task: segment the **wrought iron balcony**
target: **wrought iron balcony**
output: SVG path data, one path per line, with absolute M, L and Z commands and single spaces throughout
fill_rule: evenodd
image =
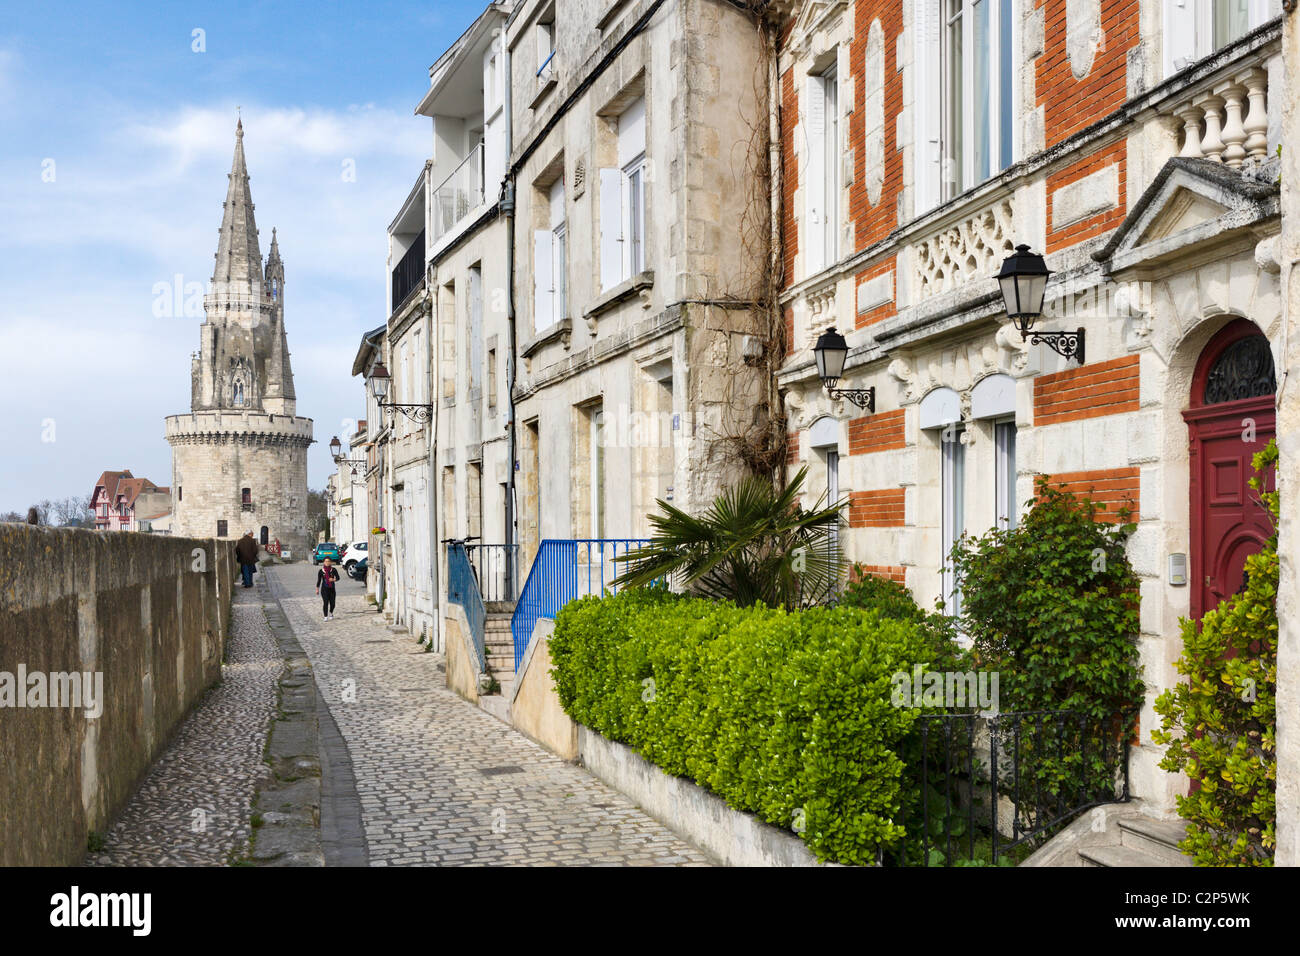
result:
M 392 272 L 392 311 L 397 312 L 409 297 L 422 283 L 425 271 L 425 231 L 421 230 L 412 245 L 402 257 Z

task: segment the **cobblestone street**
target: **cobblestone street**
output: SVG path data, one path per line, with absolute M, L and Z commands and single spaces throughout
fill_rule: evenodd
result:
M 502 722 L 464 701 L 446 688 L 443 655 L 424 652 L 411 636 L 390 630 L 365 600 L 362 585 L 342 579 L 334 621 L 323 621 L 320 603 L 314 592 L 315 566 L 299 564 L 269 569 L 266 575 L 296 635 L 311 660 L 317 685 L 349 749 L 371 865 L 708 865 L 710 859 L 581 768 L 562 761 Z
M 270 599 L 264 573 L 257 575 L 258 587 L 247 591 L 235 583 L 232 631 L 220 685 L 213 687 L 181 725 L 170 744 L 149 770 L 146 778 L 105 835 L 104 849 L 85 858 L 88 866 L 225 865 L 246 850 L 251 830 L 250 816 L 254 790 L 267 771 L 262 753 L 276 697 L 276 683 L 283 668 L 261 605 Z

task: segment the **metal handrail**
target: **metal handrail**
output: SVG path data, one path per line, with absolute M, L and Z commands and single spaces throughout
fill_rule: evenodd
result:
M 486 611 L 465 543 L 460 541 L 452 541 L 447 544 L 448 572 L 448 601 L 461 605 L 464 610 L 470 631 L 471 644 L 477 657 L 480 673 L 486 672 L 485 623 Z
M 554 619 L 559 610 L 572 600 L 591 594 L 616 593 L 618 589 L 613 583 L 619 572 L 613 561 L 618 555 L 649 543 L 649 539 L 546 539 L 541 542 L 515 608 L 511 624 L 515 655 L 515 668 L 518 672 L 538 619 Z

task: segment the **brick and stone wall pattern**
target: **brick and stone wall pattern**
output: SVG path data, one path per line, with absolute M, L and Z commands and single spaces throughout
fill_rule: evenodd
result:
M 1039 426 L 1135 411 L 1139 408 L 1139 356 L 1131 355 L 1038 377 L 1034 381 L 1034 425 Z

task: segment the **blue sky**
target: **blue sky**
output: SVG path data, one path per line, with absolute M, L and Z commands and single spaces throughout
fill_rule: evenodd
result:
M 170 451 L 163 437 L 163 417 L 190 410 L 189 367 L 202 317 L 168 314 L 158 284 L 208 282 L 233 150 L 236 107 L 242 107 L 246 151 L 263 256 L 276 226 L 286 270 L 286 318 L 300 414 L 314 419 L 316 440 L 309 457 L 309 484 L 318 489 L 331 469 L 327 443 L 361 412 L 361 383 L 349 373 L 361 333 L 384 322 L 387 227 L 431 150 L 431 121 L 412 112 L 428 85 L 428 68 L 485 7 L 486 3 L 22 3 L 0 0 L 0 376 L 7 398 L 0 429 L 8 459 L 0 470 L 0 511 L 23 511 L 38 499 L 88 493 L 102 470 L 127 468 L 162 485 L 170 483 Z

